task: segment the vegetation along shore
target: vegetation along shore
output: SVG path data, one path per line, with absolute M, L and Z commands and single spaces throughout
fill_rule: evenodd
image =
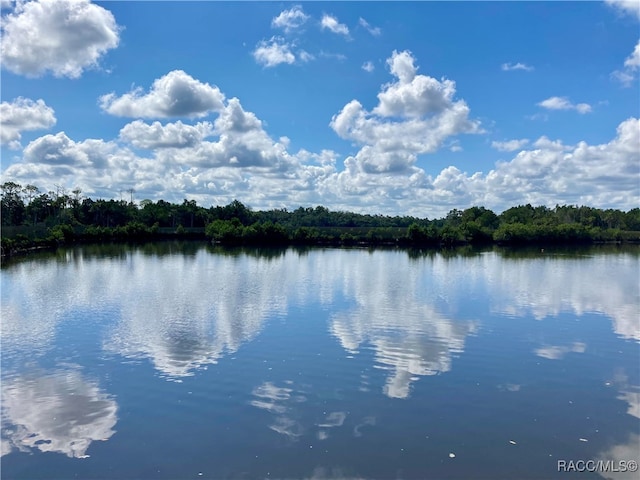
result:
M 2 257 L 43 248 L 54 248 L 64 244 L 119 241 L 147 241 L 168 238 L 192 238 L 232 245 L 367 245 L 371 246 L 442 247 L 470 244 L 529 245 L 622 242 L 640 243 L 640 208 L 634 208 L 626 212 L 614 209 L 602 209 L 585 206 L 559 205 L 554 207 L 522 205 L 512 207 L 499 214 L 481 206 L 451 210 L 444 218 L 432 219 L 407 216 L 387 216 L 328 210 L 324 206 L 255 211 L 236 200 L 225 206 L 201 207 L 192 199 L 177 204 L 164 201 L 141 200 L 138 205 L 132 201 L 85 198 L 79 190 L 42 193 L 36 186 L 7 181 L 1 185 Z

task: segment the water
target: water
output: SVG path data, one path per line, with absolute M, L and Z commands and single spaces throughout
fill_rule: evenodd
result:
M 239 478 L 438 478 L 464 479 L 567 478 L 557 462 L 597 460 L 638 461 L 640 446 L 640 257 L 638 248 L 561 251 L 410 252 L 397 250 L 220 250 L 193 243 L 159 243 L 141 247 L 93 246 L 28 257 L 7 263 L 1 270 L 2 478 L 162 479 Z M 584 472 L 584 478 L 637 478 L 634 472 Z

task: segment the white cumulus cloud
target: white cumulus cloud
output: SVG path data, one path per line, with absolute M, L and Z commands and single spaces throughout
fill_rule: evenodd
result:
M 213 122 L 185 123 L 178 121 L 169 123 L 134 121 L 123 127 L 116 139 L 72 139 L 63 132 L 45 135 L 27 144 L 20 159 L 2 171 L 2 176 L 22 184 L 32 183 L 45 191 L 53 189 L 55 182 L 68 188 L 78 187 L 94 198 L 118 198 L 119 191 L 134 187 L 137 197 L 179 202 L 188 197 L 204 205 L 225 204 L 236 198 L 255 209 L 288 208 L 321 204 L 335 210 L 440 217 L 452 209 L 481 205 L 499 212 L 514 205 L 530 203 L 535 205 L 584 204 L 596 207 L 628 209 L 636 207 L 640 201 L 640 121 L 633 117 L 621 122 L 611 142 L 600 144 L 569 144 L 543 136 L 526 144 L 525 139 L 492 142 L 493 148 L 514 152 L 512 158 L 499 161 L 488 171 L 465 171 L 452 165 L 430 174 L 422 165 L 426 155 L 445 149 L 461 150 L 460 133 L 482 133 L 479 122 L 471 118 L 469 106 L 458 97 L 453 80 L 437 80 L 418 72 L 416 59 L 407 51 L 393 53 L 387 62 L 393 79 L 381 86 L 377 104 L 367 110 L 359 100 L 350 101 L 332 117 L 330 125 L 339 137 L 354 142 L 356 152 L 341 159 L 334 151 L 292 151 L 288 137 L 272 138 L 258 115 L 244 109 L 237 97 L 225 101 L 223 93 L 188 76 L 192 96 L 205 98 L 213 92 L 213 104 L 187 110 L 192 114 L 212 110 L 218 114 Z M 145 111 L 161 117 L 171 114 L 183 96 L 155 84 L 148 93 L 134 91 L 128 102 L 118 104 L 113 97 L 110 105 L 122 113 L 125 106 L 131 111 Z M 203 105 L 192 100 L 188 105 Z
M 564 145 L 561 141 L 552 142 L 543 137 L 534 143 L 535 149 L 521 151 L 511 161 L 497 164 L 496 168 L 481 178 L 483 184 L 485 204 L 489 204 L 493 201 L 492 197 L 498 192 L 503 204 L 528 203 L 552 206 L 556 204 L 582 204 L 608 208 L 629 208 L 640 201 L 640 187 L 638 180 L 640 173 L 640 122 L 633 117 L 619 124 L 616 137 L 608 143 L 600 145 L 589 145 L 585 142 L 581 142 L 576 145 Z M 517 194 L 518 202 L 513 202 L 511 196 Z M 512 191 L 507 188 L 510 184 Z
M 20 147 L 21 132 L 35 130 L 51 128 L 56 122 L 56 118 L 53 109 L 45 104 L 44 100 L 40 99 L 36 101 L 27 98 L 19 97 L 11 102 L 2 102 L 0 105 L 0 115 L 2 126 L 0 130 L 0 142 L 16 149 Z
M 222 204 L 239 197 L 249 204 L 263 204 L 277 209 L 289 202 L 301 204 L 319 204 L 317 188 L 319 180 L 335 172 L 336 153 L 325 150 L 317 154 L 302 149 L 296 153 L 288 152 L 289 138 L 272 139 L 255 114 L 244 110 L 238 99 L 231 98 L 213 123 L 205 122 L 189 125 L 178 122 L 163 125 L 158 122 L 147 124 L 139 120 L 126 125 L 121 131 L 118 139 L 113 141 L 94 139 L 74 141 L 63 132 L 53 135 L 46 135 L 30 143 L 25 149 L 21 160 L 7 168 L 6 174 L 15 181 L 25 183 L 29 177 L 41 188 L 53 188 L 53 182 L 70 187 L 80 187 L 86 194 L 106 198 L 116 198 L 120 190 L 134 188 L 141 198 L 161 198 L 171 201 L 181 201 L 186 196 L 208 204 L 212 202 Z M 133 153 L 124 143 L 150 152 L 140 155 Z
M 630 209 L 636 207 L 640 199 L 640 120 L 632 117 L 619 125 L 616 137 L 606 144 L 590 145 L 585 142 L 569 145 L 543 137 L 534 143 L 534 148 L 521 151 L 510 160 L 498 163 L 488 172 L 465 172 L 454 166 L 449 166 L 433 177 L 416 165 L 403 168 L 382 170 L 381 162 L 388 162 L 388 152 L 377 156 L 368 164 L 363 157 L 375 151 L 372 147 L 364 148 L 356 155 L 345 160 L 345 170 L 336 173 L 322 182 L 326 190 L 332 193 L 331 201 L 343 209 L 360 209 L 371 212 L 403 212 L 421 216 L 442 216 L 453 208 L 465 208 L 475 205 L 482 205 L 499 212 L 514 205 L 530 203 L 534 205 L 581 204 L 604 208 Z
M 70 188 L 79 187 L 85 194 L 101 198 L 116 198 L 119 190 L 134 187 L 138 190 L 147 191 L 148 186 L 157 191 L 162 191 L 162 184 L 172 181 L 164 176 L 173 174 L 165 169 L 152 159 L 139 158 L 128 149 L 121 146 L 114 141 L 106 141 L 102 139 L 89 139 L 75 141 L 62 132 L 55 135 L 46 135 L 31 142 L 23 151 L 22 161 L 8 167 L 6 173 L 19 182 L 30 183 L 27 178 L 33 179 L 34 184 L 45 191 L 54 189 L 54 183 Z
M 246 112 L 237 98 L 231 98 L 213 125 L 215 134 L 219 137 L 217 141 L 204 141 L 197 144 L 192 148 L 183 149 L 179 152 L 160 152 L 157 157 L 169 162 L 177 162 L 187 165 L 197 165 L 204 168 L 228 167 L 234 169 L 242 168 L 259 169 L 273 173 L 288 171 L 295 160 L 286 150 L 286 141 L 273 141 L 262 127 L 262 122 L 251 112 Z
M 291 46 L 278 37 L 273 37 L 268 41 L 264 40 L 260 41 L 253 52 L 254 59 L 260 64 L 266 67 L 273 67 L 283 63 L 292 64 L 295 62 L 296 58 L 294 54 L 291 50 Z
M 46 165 L 83 168 L 89 166 L 101 168 L 106 166 L 106 159 L 115 146 L 99 139 L 90 139 L 76 143 L 62 131 L 55 135 L 48 134 L 33 141 L 23 150 L 23 158 L 28 163 Z
M 45 0 L 17 2 L 14 11 L 3 17 L 1 53 L 3 67 L 15 73 L 32 77 L 38 77 L 50 71 L 55 77 L 79 78 L 85 69 L 97 67 L 100 58 L 109 50 L 118 46 L 120 28 L 111 12 L 86 0 L 67 1 Z
M 330 125 L 340 137 L 353 140 L 363 146 L 359 152 L 345 161 L 348 170 L 353 172 L 357 170 L 369 173 L 385 173 L 405 171 L 416 161 L 417 155 L 436 151 L 447 138 L 462 133 L 479 132 L 479 123 L 469 120 L 469 108 L 463 100 L 454 101 L 455 83 L 449 80 L 440 81 L 424 75 L 418 75 L 413 56 L 408 51 L 394 52 L 387 62 L 391 72 L 396 78 L 396 82 L 386 84 L 378 95 L 379 103 L 371 112 L 366 111 L 358 100 L 351 100 L 332 120 Z
M 378 144 L 364 145 L 357 154 L 344 159 L 344 169 L 337 169 L 338 156 L 329 150 L 316 153 L 304 151 L 290 152 L 287 138 L 273 139 L 267 134 L 261 121 L 253 114 L 244 110 L 238 100 L 232 98 L 214 124 L 214 141 L 204 140 L 192 146 L 169 149 L 150 142 L 147 146 L 154 147 L 148 158 L 138 156 L 116 142 L 97 139 L 73 141 L 63 133 L 43 136 L 26 147 L 21 160 L 2 171 L 4 177 L 23 184 L 31 183 L 46 191 L 54 188 L 54 183 L 72 187 L 78 186 L 88 195 L 117 199 L 120 189 L 134 188 L 140 198 L 162 199 L 177 202 L 185 198 L 194 199 L 203 205 L 226 204 L 237 198 L 254 208 L 289 208 L 322 204 L 332 209 L 391 214 L 405 214 L 431 218 L 444 216 L 451 209 L 482 205 L 499 212 L 514 205 L 530 203 L 534 205 L 583 204 L 601 208 L 632 209 L 640 202 L 640 122 L 636 117 L 621 122 L 612 141 L 601 144 L 580 143 L 572 145 L 542 137 L 507 160 L 499 162 L 489 171 L 468 173 L 452 165 L 431 176 L 416 163 L 407 163 L 409 157 L 419 155 L 409 148 L 396 150 Z
M 213 111 L 219 111 L 223 106 L 224 96 L 217 87 L 200 82 L 181 70 L 175 70 L 154 81 L 150 91 L 146 94 L 140 87 L 119 97 L 112 93 L 100 97 L 99 102 L 102 109 L 114 116 L 148 118 L 187 117 L 202 117 Z
M 241 133 L 262 130 L 262 122 L 251 112 L 246 112 L 242 107 L 238 98 L 232 98 L 215 122 L 215 130 L 220 134 L 231 132 Z
M 384 116 L 404 116 L 417 117 L 440 112 L 452 106 L 452 98 L 455 92 L 455 82 L 444 79 L 440 81 L 425 75 L 417 75 L 418 68 L 414 66 L 414 58 L 410 52 L 404 51 L 399 53 L 394 51 L 392 56 L 387 61 L 391 72 L 399 81 L 387 86 L 385 90 L 378 94 L 379 105 L 374 109 L 374 113 Z
M 640 68 L 640 42 L 639 40 L 633 51 L 625 60 L 623 70 L 616 70 L 611 74 L 612 78 L 617 79 L 624 87 L 629 87 L 637 77 L 637 72 Z
M 63 131 L 55 135 L 46 135 L 35 140 L 28 145 L 24 150 L 24 159 L 29 163 L 68 165 L 78 165 L 86 162 L 86 153 L 76 148 L 76 145 Z
M 180 121 L 163 125 L 157 121 L 152 124 L 148 124 L 140 120 L 137 120 L 124 126 L 120 132 L 120 139 L 131 144 L 137 148 L 154 150 L 160 148 L 182 148 L 195 146 L 201 142 L 205 138 L 211 135 L 213 131 L 213 125 L 209 122 L 202 122 L 192 126 L 184 124 Z
M 562 97 L 554 96 L 546 99 L 538 103 L 538 106 L 551 110 L 574 110 L 581 114 L 585 114 L 592 111 L 592 107 L 586 103 L 582 103 L 574 104 L 566 97 Z
M 323 30 L 326 29 L 336 34 L 347 36 L 349 35 L 349 31 L 348 27 L 344 24 L 340 23 L 337 18 L 333 16 L 328 14 L 324 14 L 321 20 L 321 27 Z
M 624 61 L 624 66 L 630 69 L 637 70 L 640 66 L 640 40 L 636 45 L 631 55 Z
M 617 10 L 623 14 L 628 14 L 636 17 L 640 20 L 640 2 L 637 0 L 605 0 L 605 3 L 609 5 Z
M 493 141 L 491 145 L 494 149 L 501 151 L 507 152 L 511 152 L 522 148 L 529 143 L 529 139 L 512 139 L 514 140 L 502 141 Z
M 297 5 L 288 10 L 283 10 L 278 16 L 273 18 L 271 24 L 272 28 L 280 28 L 288 33 L 299 28 L 309 19 L 309 15 L 305 14 L 301 6 Z

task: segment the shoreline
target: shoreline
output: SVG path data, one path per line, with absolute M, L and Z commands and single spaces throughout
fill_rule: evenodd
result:
M 163 233 L 137 238 L 100 238 L 90 239 L 77 237 L 66 240 L 54 240 L 50 239 L 31 242 L 23 246 L 17 246 L 8 250 L 3 244 L 0 257 L 3 262 L 15 258 L 24 257 L 42 252 L 54 252 L 61 248 L 70 247 L 79 247 L 91 245 L 141 245 L 152 243 L 179 241 L 192 241 L 216 247 L 241 248 L 337 248 L 387 249 L 424 250 L 431 250 L 435 251 L 466 247 L 485 248 L 494 247 L 523 249 L 540 248 L 543 254 L 545 248 L 568 248 L 573 247 L 580 248 L 592 246 L 607 246 L 640 245 L 640 239 L 608 240 L 554 241 L 507 242 L 495 241 L 476 242 L 460 241 L 454 243 L 414 242 L 405 237 L 389 240 L 374 241 L 366 240 L 347 240 L 336 238 L 329 238 L 310 241 L 268 241 L 264 242 L 254 241 L 247 242 L 239 241 L 227 242 L 208 238 L 203 234 L 198 235 L 191 233 Z

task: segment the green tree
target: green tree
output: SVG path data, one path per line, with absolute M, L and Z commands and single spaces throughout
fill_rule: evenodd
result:
M 215 242 L 232 244 L 241 242 L 243 230 L 243 226 L 237 218 L 234 218 L 230 220 L 226 220 L 216 219 L 205 227 L 205 234 Z
M 53 216 L 55 210 L 53 204 L 51 197 L 47 194 L 43 193 L 32 199 L 26 208 L 26 214 L 33 224 L 44 221 Z
M 21 195 L 23 189 L 22 189 L 21 185 L 11 181 L 7 181 L 0 185 L 1 196 L 0 201 L 2 221 L 2 225 L 21 225 L 24 220 L 26 208 Z

